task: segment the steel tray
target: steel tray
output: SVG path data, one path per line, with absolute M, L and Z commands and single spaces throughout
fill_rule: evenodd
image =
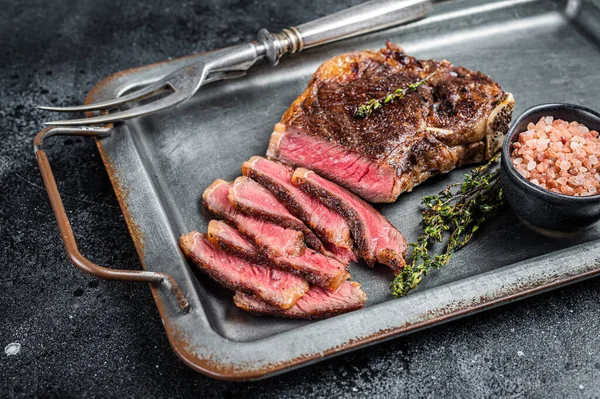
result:
M 380 48 L 387 39 L 402 45 L 408 53 L 423 58 L 445 59 L 490 75 L 516 97 L 516 115 L 532 105 L 545 102 L 572 102 L 600 110 L 596 88 L 600 86 L 600 9 L 598 1 L 502 1 L 468 0 L 436 4 L 433 16 L 411 25 L 364 36 L 289 57 L 275 68 L 265 65 L 256 66 L 245 78 L 208 86 L 191 100 L 176 108 L 115 126 L 111 135 L 96 140 L 145 271 L 128 271 L 127 277 L 87 262 L 78 252 L 41 145 L 46 131 L 42 131 L 36 142 L 39 163 L 72 261 L 80 268 L 105 278 L 126 278 L 154 282 L 150 285 L 171 344 L 181 359 L 193 369 L 216 378 L 235 380 L 255 379 L 290 370 L 338 354 L 590 277 L 600 273 L 600 226 L 575 234 L 549 235 L 529 229 L 507 208 L 485 226 L 467 247 L 459 251 L 446 267 L 427 276 L 421 286 L 407 297 L 394 300 L 387 285 L 392 277 L 387 267 L 368 268 L 363 264 L 351 264 L 352 277 L 361 283 L 369 298 L 364 309 L 326 320 L 311 322 L 250 316 L 234 306 L 231 293 L 195 271 L 181 255 L 176 241 L 182 232 L 205 230 L 209 219 L 200 205 L 201 192 L 216 178 L 233 179 L 240 174 L 241 163 L 253 155 L 265 153 L 272 128 L 293 99 L 303 90 L 318 65 L 332 56 L 357 49 Z M 434 193 L 463 176 L 464 169 L 431 180 L 399 198 L 396 203 L 377 207 L 412 242 L 420 230 L 420 200 L 424 194 Z M 139 84 L 154 81 L 177 68 L 203 58 L 199 55 L 118 73 L 100 82 L 88 95 L 88 103 L 115 97 Z M 180 295 L 175 302 L 170 291 Z

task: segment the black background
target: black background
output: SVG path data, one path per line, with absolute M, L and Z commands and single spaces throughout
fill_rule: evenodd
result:
M 99 281 L 75 269 L 67 259 L 30 144 L 44 119 L 57 117 L 34 109 L 35 104 L 79 104 L 95 83 L 110 74 L 128 68 L 251 40 L 262 26 L 275 31 L 343 8 L 357 1 L 228 1 L 130 2 L 123 0 L 87 1 L 0 1 L 0 240 L 0 348 L 16 341 L 23 346 L 16 357 L 0 352 L 0 397 L 84 397 L 101 396 L 124 397 L 311 397 L 369 396 L 382 397 L 596 397 L 600 396 L 599 279 L 595 279 L 339 357 L 268 380 L 252 383 L 229 383 L 212 380 L 187 369 L 171 351 L 148 287 L 142 284 Z M 106 265 L 133 268 L 140 267 L 122 216 L 92 139 L 57 139 L 48 145 L 51 161 L 82 252 L 93 261 Z

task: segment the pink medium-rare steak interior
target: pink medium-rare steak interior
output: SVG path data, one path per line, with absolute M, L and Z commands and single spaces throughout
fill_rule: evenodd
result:
M 233 208 L 228 199 L 229 193 L 232 183 L 219 179 L 209 186 L 203 194 L 203 201 L 208 210 L 219 217 L 227 220 L 238 228 L 238 230 L 251 239 L 262 251 L 273 256 L 279 256 L 283 255 L 298 256 L 304 253 L 305 247 L 303 233 L 293 230 L 284 228 L 275 224 L 251 217 L 242 214 Z
M 303 192 L 291 182 L 293 170 L 289 167 L 256 155 L 242 165 L 242 171 L 244 175 L 249 177 L 256 181 L 271 192 L 288 210 L 301 220 L 317 234 L 325 243 L 325 248 L 347 264 L 352 260 L 356 262 L 356 257 L 352 251 L 353 245 L 349 226 L 343 217 L 337 212 L 326 207 L 318 200 Z
M 397 274 L 405 265 L 404 256 L 408 247 L 401 233 L 382 215 L 370 205 L 347 190 L 307 169 L 299 168 L 294 171 L 292 182 L 309 194 L 317 198 L 325 205 L 337 211 L 345 217 L 350 226 L 356 246 L 361 257 L 371 266 L 378 262 L 387 265 Z
M 398 46 L 388 42 L 380 51 L 364 50 L 341 55 L 324 62 L 315 73 L 304 92 L 297 98 L 283 115 L 272 136 L 267 154 L 269 158 L 296 166 L 306 167 L 343 186 L 370 202 L 393 202 L 400 193 L 410 190 L 433 175 L 447 172 L 461 165 L 489 159 L 500 147 L 509 125 L 514 105 L 514 98 L 489 77 L 479 72 L 452 65 L 449 61 L 420 60 L 408 55 Z M 356 117 L 356 111 L 370 99 L 381 99 L 398 89 L 403 89 L 426 78 L 426 82 L 414 90 L 408 90 L 403 98 L 389 102 L 366 117 Z
M 332 258 L 323 255 L 311 249 L 306 249 L 302 256 L 284 256 L 269 258 L 261 254 L 256 246 L 251 243 L 234 228 L 222 221 L 213 220 L 209 224 L 207 233 L 211 243 L 231 254 L 245 260 L 295 274 L 302 277 L 312 284 L 331 289 L 336 289 L 346 280 L 350 278 L 350 274 L 346 270 L 345 265 Z
M 317 319 L 331 317 L 336 315 L 363 308 L 367 298 L 365 293 L 361 289 L 359 284 L 355 282 L 344 282 L 337 291 L 333 291 L 324 289 L 317 287 L 313 287 L 301 298 L 296 303 L 293 307 L 285 310 L 270 305 L 252 296 L 239 292 L 234 296 L 234 301 L 237 306 L 251 313 L 259 315 L 270 315 L 290 318 L 309 319 Z
M 304 238 L 310 247 L 325 253 L 325 248 L 319 239 L 302 221 L 290 213 L 286 207 L 267 189 L 255 181 L 245 176 L 241 176 L 236 179 L 229 190 L 229 201 L 234 208 L 243 214 L 273 223 L 285 228 L 300 231 L 304 234 Z
M 308 135 L 299 129 L 289 128 L 279 122 L 275 127 L 270 140 L 267 154 L 268 158 L 296 166 L 310 167 L 329 179 L 341 184 L 365 199 L 374 202 L 386 202 L 390 198 L 395 198 L 399 195 L 401 187 L 394 169 L 385 165 L 380 165 L 360 154 L 347 149 L 340 145 L 316 136 Z
M 308 283 L 300 277 L 274 269 L 252 264 L 233 256 L 222 250 L 213 246 L 205 234 L 192 232 L 186 235 L 182 235 L 180 239 L 180 246 L 187 257 L 195 263 L 198 268 L 225 287 L 235 291 L 240 291 L 250 294 L 275 307 L 285 309 L 292 307 L 300 297 L 304 295 L 309 289 Z

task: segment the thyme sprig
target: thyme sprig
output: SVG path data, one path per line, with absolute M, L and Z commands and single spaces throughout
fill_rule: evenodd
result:
M 454 183 L 436 195 L 426 196 L 422 200 L 426 208 L 422 213 L 422 218 L 424 230 L 415 243 L 408 244 L 413 248 L 409 261 L 402 272 L 398 274 L 390 284 L 394 296 L 398 297 L 403 296 L 416 287 L 429 270 L 438 269 L 448 263 L 454 252 L 465 246 L 491 213 L 502 205 L 504 201 L 498 169 L 489 171 L 498 161 L 501 154 L 497 154 L 486 163 L 472 170 L 471 174 L 465 174 L 463 182 Z M 442 242 L 446 236 L 447 240 L 443 253 L 436 255 L 430 254 L 431 246 L 436 242 Z
M 371 99 L 359 106 L 355 112 L 354 116 L 358 118 L 365 118 L 371 115 L 376 110 L 391 102 L 400 100 L 410 91 L 416 91 L 418 87 L 426 83 L 435 73 L 434 71 L 433 73 L 418 81 L 409 84 L 403 88 L 399 88 L 383 97 Z

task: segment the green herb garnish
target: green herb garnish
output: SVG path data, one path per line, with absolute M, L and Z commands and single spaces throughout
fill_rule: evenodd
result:
M 365 118 L 371 115 L 376 110 L 391 102 L 402 99 L 409 91 L 415 91 L 436 73 L 434 72 L 423 79 L 412 83 L 403 88 L 399 88 L 383 97 L 376 99 L 374 98 L 369 100 L 358 108 L 355 113 L 354 116 L 358 118 Z
M 424 231 L 418 238 L 416 243 L 409 244 L 413 249 L 409 262 L 400 274 L 390 283 L 394 296 L 399 297 L 405 295 L 417 286 L 430 269 L 438 269 L 448 263 L 453 253 L 466 245 L 490 214 L 505 202 L 500 184 L 499 170 L 490 171 L 500 157 L 499 152 L 485 164 L 473 169 L 471 174 L 465 174 L 463 182 L 455 183 L 449 186 L 437 195 L 426 196 L 422 199 L 426 209 L 422 212 Z M 442 242 L 447 235 L 447 241 L 444 252 L 438 255 L 430 255 L 430 248 L 434 242 Z

